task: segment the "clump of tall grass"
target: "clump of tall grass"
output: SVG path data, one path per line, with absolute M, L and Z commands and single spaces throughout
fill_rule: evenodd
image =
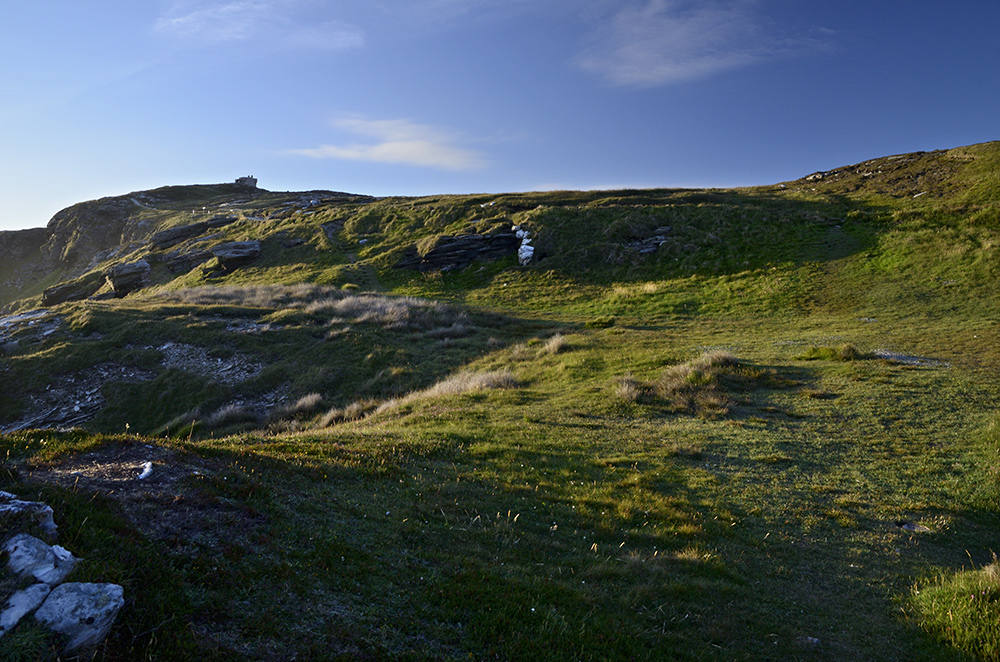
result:
M 155 300 L 176 302 L 196 306 L 223 305 L 265 309 L 310 315 L 328 315 L 330 324 L 355 323 L 377 324 L 391 330 L 414 331 L 433 331 L 443 337 L 462 337 L 476 330 L 469 322 L 467 314 L 443 303 L 412 297 L 399 297 L 371 294 L 358 294 L 332 287 L 306 284 L 291 285 L 206 286 L 159 292 L 152 296 Z
M 541 350 L 541 354 L 548 355 L 554 355 L 565 351 L 570 348 L 570 344 L 568 338 L 562 334 L 558 333 L 548 339 L 542 347 Z
M 636 379 L 630 375 L 626 375 L 615 380 L 615 395 L 621 399 L 631 402 L 644 402 L 650 400 L 654 394 L 654 389 L 648 385 Z
M 237 404 L 229 404 L 220 408 L 207 417 L 203 423 L 210 428 L 217 428 L 239 423 L 258 422 L 260 418 L 258 414 L 243 405 Z
M 289 285 L 201 286 L 170 291 L 160 291 L 152 296 L 155 300 L 175 302 L 198 306 L 219 305 L 274 309 L 297 305 L 335 295 L 340 292 L 337 288 L 310 284 Z
M 322 396 L 318 393 L 310 393 L 300 398 L 293 402 L 287 402 L 277 406 L 268 413 L 267 418 L 269 422 L 273 422 L 290 419 L 314 413 L 322 403 Z
M 410 394 L 403 399 L 433 397 L 457 394 L 486 389 L 509 389 L 518 387 L 519 383 L 510 371 L 503 370 L 480 372 L 466 371 L 460 372 L 435 384 L 427 389 Z
M 692 360 L 666 369 L 659 379 L 652 385 L 658 397 L 671 403 L 674 409 L 707 416 L 723 415 L 729 412 L 735 403 L 724 393 L 725 377 L 735 375 L 740 364 L 736 357 L 725 351 L 711 351 Z
M 344 408 L 335 408 L 330 410 L 318 421 L 317 426 L 323 428 L 341 422 L 361 419 L 373 413 L 381 413 L 418 400 L 449 395 L 453 395 L 482 390 L 515 388 L 521 385 L 510 371 L 503 370 L 485 372 L 463 371 L 442 380 L 428 388 L 382 402 L 372 399 L 357 401 Z
M 919 616 L 921 624 L 925 629 L 961 650 L 984 660 L 1000 660 L 1000 563 L 994 553 L 993 561 L 982 568 L 962 571 L 938 577 L 935 581 L 915 588 L 911 601 Z
M 322 428 L 329 427 L 337 423 L 361 419 L 377 409 L 380 405 L 379 401 L 372 399 L 367 399 L 354 402 L 342 408 L 333 408 L 327 411 L 318 421 L 317 427 Z
M 689 413 L 706 417 L 714 417 L 728 414 L 736 404 L 727 391 L 744 389 L 753 384 L 769 386 L 780 385 L 776 372 L 744 364 L 728 351 L 716 350 L 704 354 L 689 361 L 667 368 L 659 378 L 650 383 L 645 383 L 629 375 L 615 380 L 615 393 L 617 397 L 632 402 L 653 404 L 664 403 L 674 413 Z

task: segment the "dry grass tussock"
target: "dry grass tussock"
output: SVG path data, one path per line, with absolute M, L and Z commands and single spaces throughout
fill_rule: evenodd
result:
M 328 411 L 321 417 L 317 423 L 317 428 L 325 428 L 338 423 L 349 421 L 358 420 L 366 416 L 379 408 L 380 404 L 377 400 L 371 399 L 362 400 L 354 402 L 342 408 L 333 408 Z
M 355 295 L 341 295 L 314 301 L 305 306 L 304 311 L 309 314 L 328 314 L 332 316 L 331 323 L 371 323 L 395 330 L 420 331 L 434 331 L 443 337 L 467 335 L 470 331 L 466 314 L 441 303 L 412 297 L 391 297 L 367 294 Z
M 382 412 L 417 400 L 448 395 L 454 395 L 481 390 L 496 389 L 508 389 L 515 388 L 520 385 L 511 372 L 506 370 L 483 372 L 463 371 L 445 379 L 424 390 L 413 392 L 401 398 L 391 400 L 382 404 L 377 411 Z
M 267 418 L 268 422 L 274 422 L 298 417 L 311 414 L 317 410 L 322 403 L 322 396 L 318 393 L 310 393 L 300 398 L 294 402 L 288 402 L 278 406 L 273 409 L 268 413 Z
M 288 285 L 204 286 L 167 291 L 160 291 L 153 296 L 154 300 L 174 302 L 200 306 L 221 305 L 271 309 L 278 309 L 293 306 L 301 306 L 315 300 L 336 296 L 341 292 L 337 288 L 310 284 Z
M 687 362 L 667 368 L 658 379 L 650 383 L 645 383 L 629 375 L 616 379 L 615 394 L 620 398 L 627 401 L 652 404 L 665 403 L 675 412 L 684 412 L 707 417 L 726 415 L 736 404 L 726 391 L 743 388 L 753 381 L 771 381 L 775 376 L 773 372 L 745 365 L 729 352 L 716 349 Z
M 440 337 L 462 337 L 475 331 L 475 327 L 470 324 L 467 314 L 442 303 L 413 297 L 396 297 L 373 294 L 357 294 L 327 286 L 301 284 L 295 285 L 205 286 L 156 293 L 153 300 L 174 302 L 198 306 L 223 305 L 274 310 L 290 310 L 312 315 L 330 315 L 330 324 L 353 323 L 371 323 L 393 330 L 426 331 Z
M 385 412 L 402 405 L 422 399 L 459 394 L 482 390 L 517 388 L 520 384 L 510 371 L 503 370 L 483 372 L 464 371 L 447 378 L 426 389 L 416 391 L 399 398 L 395 398 L 381 403 L 372 399 L 368 399 L 352 403 L 346 407 L 330 409 L 318 422 L 316 427 L 323 428 L 341 422 L 361 419 L 373 413 Z
M 236 404 L 230 404 L 222 407 L 207 417 L 203 423 L 210 428 L 216 428 L 238 423 L 254 422 L 258 422 L 258 415 L 248 408 L 242 405 Z
M 554 355 L 566 351 L 570 348 L 570 344 L 568 338 L 562 334 L 558 333 L 548 339 L 542 347 L 541 353 L 547 355 Z

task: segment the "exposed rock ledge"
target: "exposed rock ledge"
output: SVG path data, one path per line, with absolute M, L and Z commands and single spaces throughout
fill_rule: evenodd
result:
M 477 260 L 485 261 L 500 259 L 517 253 L 523 241 L 513 231 L 494 234 L 471 234 L 438 237 L 431 245 L 420 247 L 412 245 L 401 259 L 397 263 L 395 267 L 423 271 L 448 271 L 462 269 Z

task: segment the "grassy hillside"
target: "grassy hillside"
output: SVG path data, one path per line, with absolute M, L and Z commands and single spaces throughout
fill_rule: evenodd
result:
M 1000 646 L 995 532 L 1000 525 L 997 247 L 1000 243 L 1000 143 L 883 158 L 763 188 L 576 192 L 373 199 L 329 192 L 249 193 L 229 187 L 174 187 L 122 197 L 121 243 L 61 267 L 7 298 L 9 316 L 0 320 L 0 405 L 1 489 L 53 504 L 63 545 L 84 558 L 77 579 L 121 583 L 129 603 L 96 659 L 204 659 L 909 660 L 996 659 Z M 535 256 L 524 266 L 515 255 L 441 268 L 400 268 L 468 235 L 484 242 L 516 227 L 528 233 Z M 102 298 L 108 268 L 142 259 L 151 264 L 147 285 L 123 298 Z M 9 659 L 44 659 L 54 642 L 27 624 L 0 640 Z M 97 297 L 39 308 L 42 289 L 69 278 L 91 278 Z M 258 260 L 227 270 L 204 251 L 227 242 L 260 240 Z M 156 233 L 222 217 L 226 222 L 167 246 L 157 246 Z M 206 258 L 178 270 L 178 254 Z M 33 421 L 74 430 L 33 430 Z M 153 461 L 151 479 L 134 478 Z

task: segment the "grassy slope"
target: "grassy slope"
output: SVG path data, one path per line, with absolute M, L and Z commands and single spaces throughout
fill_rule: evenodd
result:
M 998 508 L 995 435 L 988 434 L 998 404 L 996 258 L 999 145 L 879 160 L 779 186 L 731 191 L 648 191 L 396 199 L 320 206 L 307 215 L 256 202 L 251 214 L 285 217 L 228 227 L 225 238 L 262 238 L 268 251 L 263 262 L 222 279 L 227 284 L 310 282 L 442 299 L 452 311 L 429 325 L 398 328 L 372 322 L 339 322 L 277 299 L 207 305 L 169 294 L 61 306 L 68 330 L 4 362 L 19 383 L 85 368 L 119 347 L 133 345 L 116 359 L 142 368 L 156 366 L 158 343 L 177 340 L 250 356 L 270 367 L 238 390 L 170 371 L 149 386 L 106 386 L 120 407 L 94 422 L 95 430 L 150 432 L 191 407 L 219 408 L 236 397 L 289 383 L 291 399 L 316 390 L 330 408 L 425 388 L 458 369 L 512 371 L 518 388 L 412 399 L 360 421 L 276 434 L 191 429 L 179 440 L 42 433 L 11 434 L 1 441 L 16 469 L 0 486 L 52 501 L 87 577 L 122 582 L 134 600 L 102 654 L 109 659 L 186 657 L 360 659 L 961 659 L 962 654 L 923 631 L 912 587 L 945 571 L 989 562 Z M 251 514 L 252 527 L 225 540 L 167 542 L 137 535 L 113 501 L 31 482 L 30 470 L 87 444 L 133 444 L 138 440 L 212 460 L 216 472 L 187 479 L 175 488 L 189 502 Z M 657 400 L 620 397 L 621 377 L 652 383 L 669 367 L 721 346 L 769 378 L 729 390 L 735 406 L 726 416 L 691 416 Z M 415 239 L 515 223 L 530 230 L 544 259 L 525 269 L 508 260 L 441 275 L 401 273 L 388 268 Z M 873 359 L 804 361 L 808 348 L 849 343 L 866 353 L 879 348 L 938 359 L 949 366 L 910 366 Z M 261 336 L 222 334 L 234 319 L 282 326 Z M 626 245 L 670 227 L 660 251 L 644 257 Z M 452 337 L 439 333 L 464 309 L 473 331 Z M 197 273 L 174 280 L 159 272 L 164 291 L 201 283 Z M 914 534 L 894 525 L 904 519 L 932 530 Z M 344 224 L 331 238 L 319 225 Z M 181 198 L 176 213 L 192 215 Z

